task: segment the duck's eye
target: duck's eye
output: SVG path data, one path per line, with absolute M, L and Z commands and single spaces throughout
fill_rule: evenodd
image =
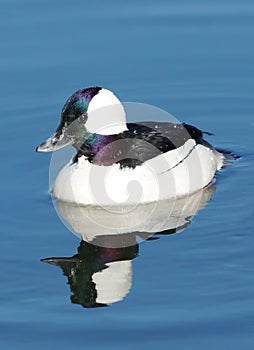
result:
M 84 113 L 78 117 L 78 122 L 84 124 L 87 120 L 87 113 Z

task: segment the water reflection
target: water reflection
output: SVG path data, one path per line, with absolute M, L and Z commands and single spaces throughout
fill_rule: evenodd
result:
M 82 237 L 77 253 L 71 257 L 54 257 L 41 260 L 45 262 L 60 267 L 67 278 L 71 291 L 71 302 L 87 308 L 105 306 L 123 300 L 130 291 L 132 284 L 132 260 L 138 256 L 139 244 L 142 240 L 152 240 L 157 238 L 161 235 L 174 233 L 184 230 L 190 223 L 192 218 L 199 210 L 203 209 L 215 192 L 215 187 L 200 191 L 186 198 L 179 199 L 172 204 L 168 201 L 161 202 L 158 208 L 151 212 L 151 205 L 142 205 L 131 211 L 121 211 L 113 212 L 101 208 L 91 207 L 83 208 L 66 203 L 57 203 L 57 211 L 67 225 Z M 131 227 L 137 229 L 130 232 Z
M 138 254 L 138 244 L 124 248 L 109 248 L 97 246 L 81 240 L 77 253 L 71 257 L 61 258 L 53 258 L 43 259 L 43 261 L 60 267 L 67 278 L 72 293 L 71 298 L 71 302 L 88 308 L 108 305 L 121 300 L 126 296 L 130 289 L 132 284 L 132 261 Z

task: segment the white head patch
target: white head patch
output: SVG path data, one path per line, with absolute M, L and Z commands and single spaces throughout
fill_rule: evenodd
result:
M 121 103 L 117 97 L 109 90 L 105 89 L 101 89 L 98 94 L 93 97 L 89 104 L 87 112 L 88 114 L 88 118 L 86 124 L 86 128 L 88 132 L 106 135 L 115 134 L 120 133 L 127 130 L 126 123 L 126 118 L 125 111 Z

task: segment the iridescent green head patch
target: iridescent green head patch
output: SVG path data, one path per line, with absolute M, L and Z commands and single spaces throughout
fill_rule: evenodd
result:
M 67 127 L 77 119 L 82 116 L 86 116 L 87 112 L 88 106 L 93 97 L 101 90 L 101 87 L 93 87 L 85 89 L 76 91 L 66 102 L 62 110 L 61 117 L 61 125 L 65 127 Z

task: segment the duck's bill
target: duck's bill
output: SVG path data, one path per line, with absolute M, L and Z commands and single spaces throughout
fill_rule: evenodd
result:
M 55 133 L 49 138 L 35 149 L 38 152 L 50 152 L 55 151 L 64 147 L 68 145 L 72 144 L 72 140 L 66 136 L 64 134 L 64 128 L 60 127 L 59 127 Z

